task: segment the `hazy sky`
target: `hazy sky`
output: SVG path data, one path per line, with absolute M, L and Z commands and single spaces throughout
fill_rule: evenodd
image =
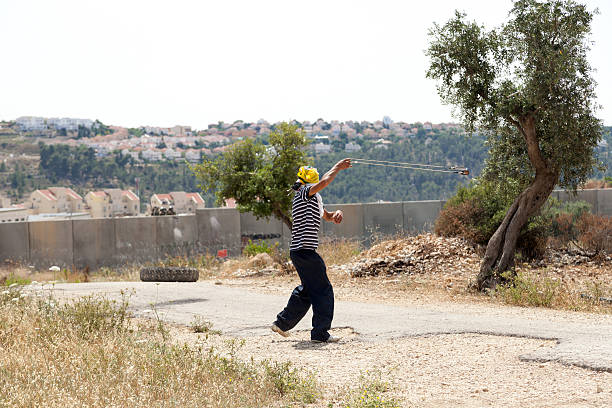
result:
M 427 62 L 423 52 L 427 45 L 427 31 L 434 21 L 443 23 L 451 17 L 455 8 L 465 11 L 472 18 L 490 27 L 497 25 L 505 19 L 512 4 L 511 0 L 397 1 L 378 0 L 232 1 L 39 0 L 0 0 L 0 119 L 8 120 L 25 115 L 100 119 L 103 123 L 127 126 L 152 125 L 158 126 L 189 125 L 202 130 L 211 122 L 236 120 L 255 121 L 261 118 L 271 121 L 297 119 L 377 120 L 386 115 L 397 121 L 452 121 L 450 108 L 441 104 L 433 82 L 425 78 Z M 594 23 L 591 61 L 597 72 L 599 102 L 604 108 L 598 113 L 607 125 L 612 123 L 612 0 L 585 0 L 589 6 L 601 10 Z

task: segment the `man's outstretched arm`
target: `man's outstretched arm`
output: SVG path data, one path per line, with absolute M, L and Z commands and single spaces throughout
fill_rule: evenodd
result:
M 309 196 L 313 196 L 315 194 L 319 192 L 329 185 L 340 171 L 351 167 L 350 159 L 349 158 L 341 160 L 335 164 L 333 168 L 326 173 L 320 180 L 320 181 L 311 187 L 309 192 Z

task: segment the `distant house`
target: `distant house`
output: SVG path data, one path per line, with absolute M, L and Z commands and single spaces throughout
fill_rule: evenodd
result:
M 384 149 L 388 149 L 389 145 L 393 144 L 392 143 L 392 142 L 383 138 L 380 138 L 374 142 L 375 144 L 374 148 Z
M 181 152 L 174 150 L 170 148 L 168 148 L 164 151 L 164 155 L 167 159 L 172 160 L 174 160 L 178 158 L 181 158 Z
M 224 200 L 224 207 L 231 208 L 236 208 L 236 202 L 234 198 L 229 198 Z
M 201 209 L 205 208 L 205 202 L 199 193 L 195 192 L 190 193 L 184 192 L 172 192 L 168 194 L 155 194 L 150 198 L 150 207 L 160 207 L 167 208 L 172 206 L 177 214 L 185 214 L 183 213 L 191 214 L 195 213 L 196 209 Z
M 200 161 L 201 157 L 201 152 L 198 150 L 187 150 L 185 153 L 185 159 L 190 162 L 193 163 L 197 163 Z
M 140 198 L 130 190 L 112 189 L 106 189 L 102 191 L 93 191 L 88 193 L 85 198 L 88 208 L 92 218 L 102 218 L 126 216 L 134 216 L 139 214 L 140 206 Z
M 314 151 L 319 154 L 322 153 L 327 153 L 331 152 L 331 145 L 322 143 L 315 143 L 313 146 Z
M 161 161 L 162 159 L 162 154 L 160 151 L 149 149 L 146 150 L 142 152 L 142 156 L 143 160 L 152 161 Z
M 62 212 L 69 213 L 79 213 L 83 211 L 85 206 L 82 197 L 70 188 L 60 187 L 50 187 L 47 189 L 33 191 L 30 196 L 26 206 L 32 214 L 49 213 L 58 213 Z
M 47 129 L 47 125 L 45 119 L 41 117 L 24 116 L 17 118 L 15 122 L 22 130 L 27 131 L 39 131 Z
M 87 205 L 87 208 L 92 218 L 104 218 L 111 217 L 110 198 L 104 191 L 90 191 L 85 197 L 85 201 Z
M 361 150 L 361 146 L 359 144 L 351 142 L 350 142 L 345 145 L 345 151 L 348 152 L 357 152 Z

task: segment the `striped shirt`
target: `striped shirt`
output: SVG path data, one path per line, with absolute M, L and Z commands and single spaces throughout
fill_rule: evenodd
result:
M 317 193 L 309 198 L 308 194 L 312 185 L 305 185 L 295 192 L 292 204 L 292 216 L 293 220 L 292 235 L 290 250 L 309 249 L 316 250 L 318 246 L 318 234 L 321 222 L 321 218 L 323 213 L 323 205 L 321 196 Z

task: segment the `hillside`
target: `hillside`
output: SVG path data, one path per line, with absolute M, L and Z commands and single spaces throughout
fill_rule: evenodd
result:
M 345 133 L 322 137 L 323 141 L 313 139 L 311 155 L 321 174 L 327 171 L 341 158 L 348 157 L 431 164 L 464 166 L 470 168 L 470 176 L 371 166 L 356 164 L 350 171 L 343 174 L 325 191 L 324 199 L 326 203 L 339 203 L 413 200 L 446 199 L 453 195 L 459 185 L 480 174 L 487 156 L 487 149 L 483 135 L 466 136 L 457 126 L 435 126 L 430 129 L 418 124 L 403 134 L 389 134 L 388 129 L 382 128 L 379 133 L 349 141 Z M 112 187 L 129 188 L 140 192 L 143 206 L 153 193 L 175 191 L 197 191 L 197 182 L 183 159 L 179 157 L 174 160 L 163 159 L 158 161 L 143 160 L 137 155 L 123 154 L 118 150 L 100 151 L 69 138 L 43 138 L 39 135 L 23 134 L 6 127 L 0 137 L 0 191 L 14 203 L 21 202 L 33 190 L 54 185 L 72 186 L 77 192 L 84 194 L 91 189 Z M 612 156 L 609 151 L 612 144 L 611 128 L 606 126 L 603 140 L 596 153 L 607 169 L 593 173 L 595 178 L 612 177 Z M 126 133 L 119 130 L 113 134 L 131 138 L 141 137 L 144 131 Z M 181 139 L 166 136 L 164 142 L 170 145 L 182 145 Z M 214 195 L 207 191 L 204 196 L 208 206 L 214 206 Z M 350 153 L 345 150 L 348 143 L 359 147 L 360 151 Z M 228 145 L 221 146 L 215 141 L 218 150 L 205 157 L 213 157 Z M 328 153 L 321 153 L 315 147 L 327 146 Z M 267 144 L 267 135 L 258 136 L 258 139 Z M 384 133 L 384 138 L 375 138 Z

